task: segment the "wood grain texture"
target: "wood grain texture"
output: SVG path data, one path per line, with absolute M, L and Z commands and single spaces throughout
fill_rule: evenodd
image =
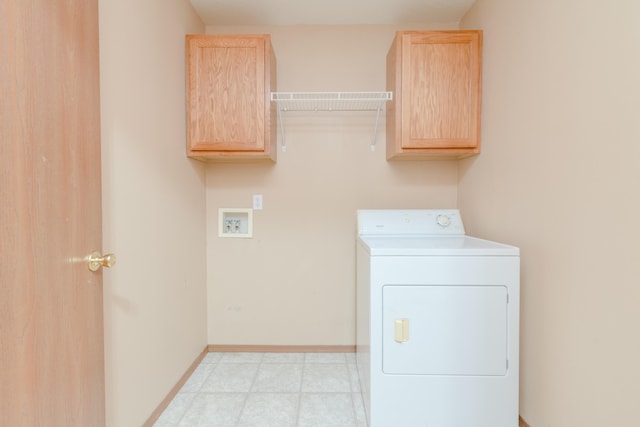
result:
M 433 140 L 434 144 L 450 145 L 448 138 L 456 141 L 470 138 L 470 75 L 470 49 L 468 44 L 445 45 L 441 44 L 418 44 L 411 46 L 409 83 L 412 88 L 409 99 L 409 114 L 405 115 L 409 136 L 406 146 L 410 148 L 412 141 Z
M 98 0 L 7 0 L 0 3 L 0 82 L 2 96 L 0 114 L 0 284 L 0 425 L 75 425 L 104 426 L 104 380 L 102 275 L 89 272 L 84 256 L 101 247 L 100 145 L 98 43 Z
M 530 427 L 530 426 L 520 415 L 519 420 L 519 427 Z
M 275 115 L 270 103 L 270 91 L 275 89 L 275 56 L 271 47 L 269 35 L 187 35 L 187 75 L 188 153 L 190 157 L 206 160 L 263 159 L 275 160 L 276 152 L 275 145 Z
M 333 352 L 340 353 L 352 353 L 356 351 L 355 346 L 347 345 L 295 345 L 291 346 L 283 345 L 223 345 L 211 344 L 207 347 L 209 352 L 287 352 L 306 353 L 310 352 L 325 353 Z
M 439 159 L 460 158 L 477 154 L 480 148 L 481 74 L 481 53 L 482 31 L 399 31 L 387 56 L 387 89 L 394 92 L 394 100 L 389 106 L 387 112 L 387 159 Z

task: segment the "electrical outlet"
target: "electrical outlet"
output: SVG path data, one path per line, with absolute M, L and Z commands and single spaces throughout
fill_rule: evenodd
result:
M 262 210 L 263 208 L 263 199 L 262 194 L 254 194 L 253 197 L 253 209 L 256 210 Z

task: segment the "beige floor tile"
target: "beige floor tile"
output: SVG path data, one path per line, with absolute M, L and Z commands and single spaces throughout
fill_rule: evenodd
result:
M 366 427 L 366 419 L 355 362 L 355 355 L 346 353 L 263 353 L 241 352 L 229 353 L 218 352 L 207 354 L 177 395 L 154 425 L 156 427 L 202 427 Z

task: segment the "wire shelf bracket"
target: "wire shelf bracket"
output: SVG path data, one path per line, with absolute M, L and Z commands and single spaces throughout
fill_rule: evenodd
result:
M 311 111 L 315 112 L 324 111 L 330 112 L 337 111 L 376 111 L 376 117 L 371 147 L 371 151 L 375 151 L 376 138 L 380 115 L 385 103 L 393 99 L 393 92 L 271 92 L 271 101 L 277 103 L 278 118 L 281 136 L 281 141 L 282 151 L 286 152 L 286 143 L 283 122 L 283 112 L 294 111 Z

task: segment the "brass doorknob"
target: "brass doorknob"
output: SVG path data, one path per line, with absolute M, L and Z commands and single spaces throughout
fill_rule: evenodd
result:
M 116 264 L 116 258 L 115 254 L 108 254 L 102 255 L 97 251 L 96 251 L 89 255 L 88 260 L 88 266 L 89 270 L 93 271 L 97 271 L 101 266 L 105 267 L 110 268 Z

